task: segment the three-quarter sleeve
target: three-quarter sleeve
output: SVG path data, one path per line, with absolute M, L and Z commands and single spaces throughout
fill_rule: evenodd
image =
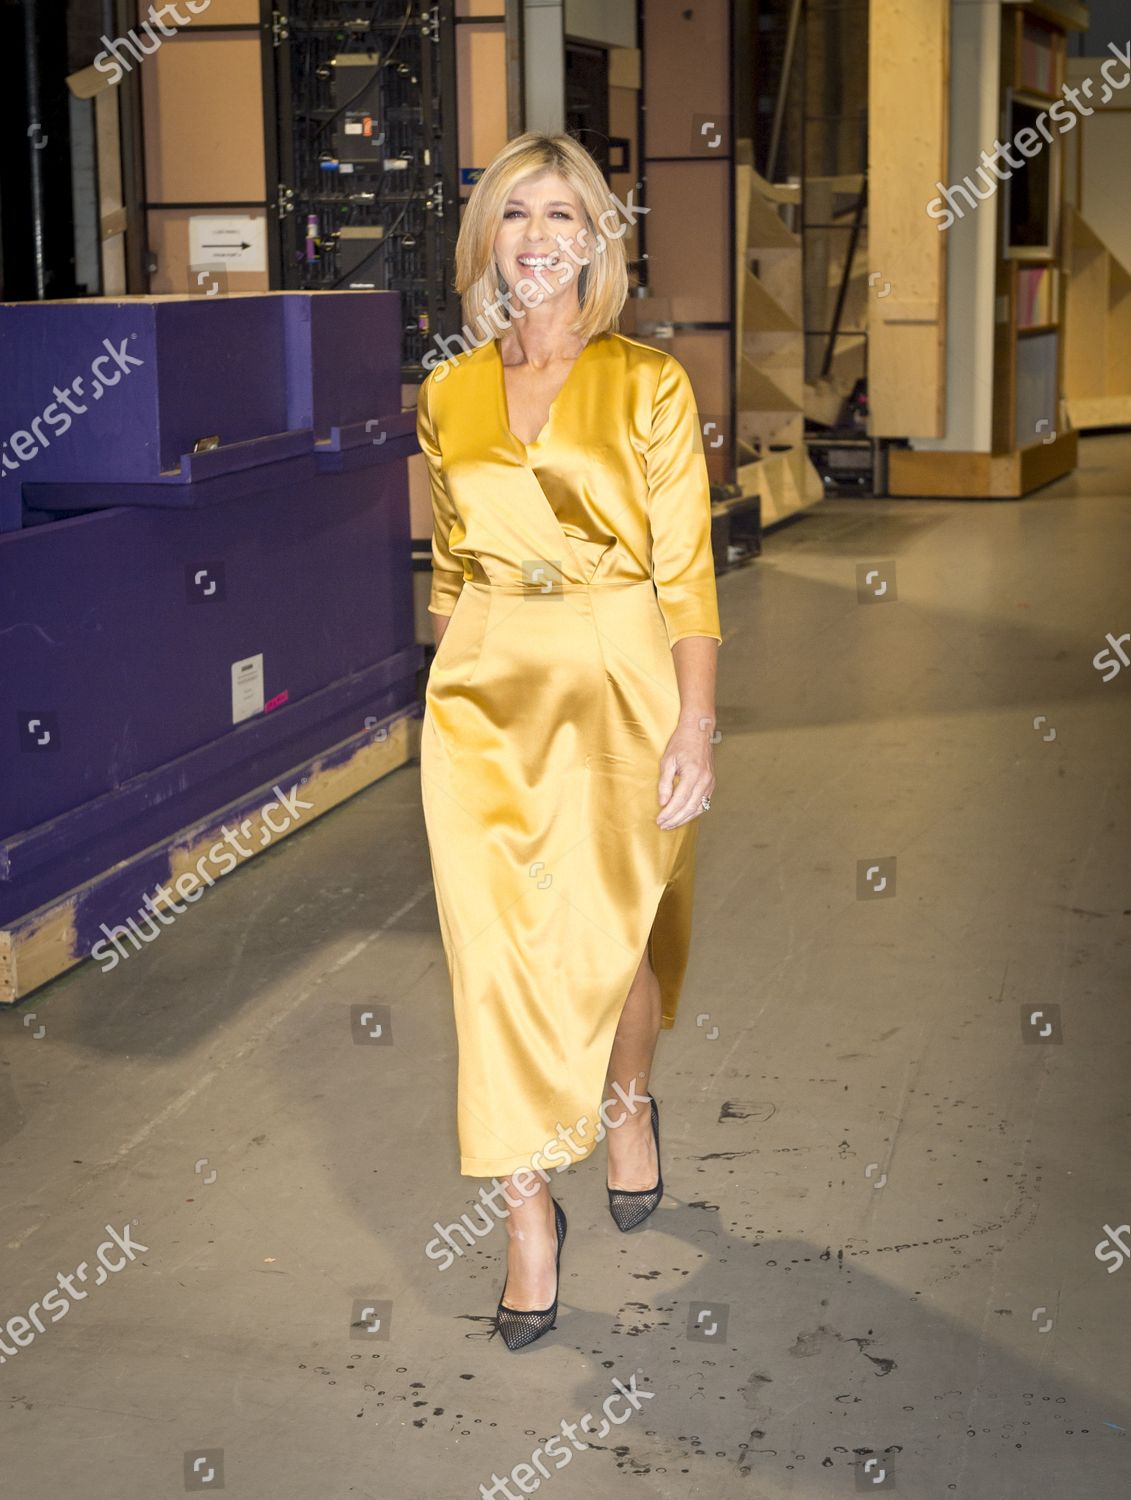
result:
M 428 608 L 430 612 L 447 615 L 452 613 L 464 583 L 464 574 L 461 560 L 450 551 L 450 536 L 457 517 L 444 483 L 441 471 L 441 456 L 429 404 L 431 373 L 420 384 L 417 400 L 417 438 L 428 469 L 433 517 L 432 548 L 432 578 Z
M 688 635 L 712 636 L 722 644 L 711 539 L 711 510 L 709 478 L 700 438 L 698 414 L 690 380 L 681 363 L 667 354 L 660 369 L 654 399 L 650 437 L 644 454 L 652 544 L 652 574 L 670 645 Z

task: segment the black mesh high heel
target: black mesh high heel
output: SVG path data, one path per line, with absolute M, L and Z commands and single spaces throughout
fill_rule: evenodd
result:
M 610 1212 L 620 1231 L 627 1231 L 637 1227 L 647 1219 L 659 1204 L 663 1195 L 663 1182 L 660 1164 L 659 1123 L 658 1106 L 654 1096 L 651 1100 L 651 1121 L 657 1156 L 658 1181 L 653 1189 L 631 1191 L 607 1187 Z
M 513 1309 L 503 1305 L 506 1289 L 506 1281 L 498 1305 L 496 1317 L 496 1330 L 501 1334 L 508 1349 L 515 1350 L 531 1344 L 554 1326 L 558 1305 L 557 1283 L 560 1278 L 560 1260 L 567 1227 L 566 1215 L 557 1202 L 551 1198 L 554 1208 L 557 1239 L 556 1280 L 554 1301 L 548 1309 L 527 1311 Z

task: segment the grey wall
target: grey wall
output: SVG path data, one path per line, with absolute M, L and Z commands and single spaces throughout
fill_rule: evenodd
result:
M 1125 0 L 1090 0 L 1091 25 L 1088 33 L 1075 33 L 1070 35 L 1070 54 L 1095 56 L 1105 52 L 1110 42 L 1125 45 L 1131 38 L 1131 9 Z

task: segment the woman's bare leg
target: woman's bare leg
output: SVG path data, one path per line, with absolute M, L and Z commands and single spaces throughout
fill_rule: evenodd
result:
M 557 1242 L 556 1227 L 549 1185 L 539 1176 L 533 1185 L 523 1178 L 530 1192 L 525 1198 L 510 1177 L 503 1179 L 508 1212 L 505 1222 L 508 1239 L 507 1272 L 504 1306 L 525 1311 L 543 1310 L 553 1304 L 555 1292 Z
M 646 950 L 630 989 L 613 1043 L 605 1098 L 616 1097 L 612 1084 L 617 1083 L 627 1096 L 633 1097 L 630 1085 L 635 1084 L 635 1096 L 647 1096 L 651 1069 L 661 1021 L 661 990 Z M 630 1115 L 620 1103 L 609 1108 L 608 1153 L 608 1182 L 611 1187 L 635 1192 L 655 1187 L 659 1173 L 649 1106 L 640 1104 Z M 623 1123 L 615 1124 L 624 1115 Z

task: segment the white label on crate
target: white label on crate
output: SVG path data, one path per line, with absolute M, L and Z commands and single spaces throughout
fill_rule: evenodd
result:
M 347 121 L 345 124 L 345 129 L 344 133 L 348 135 L 358 135 L 362 134 L 363 127 L 361 121 Z
M 407 170 L 408 165 L 408 161 L 400 158 L 393 159 L 384 159 L 382 168 L 386 171 Z
M 189 222 L 190 265 L 195 266 L 222 266 L 233 271 L 267 272 L 265 216 L 239 215 L 220 216 L 210 215 L 190 215 Z
M 233 663 L 231 667 L 232 697 L 232 723 L 237 724 L 264 711 L 264 683 L 263 654 L 260 653 L 247 659 Z

